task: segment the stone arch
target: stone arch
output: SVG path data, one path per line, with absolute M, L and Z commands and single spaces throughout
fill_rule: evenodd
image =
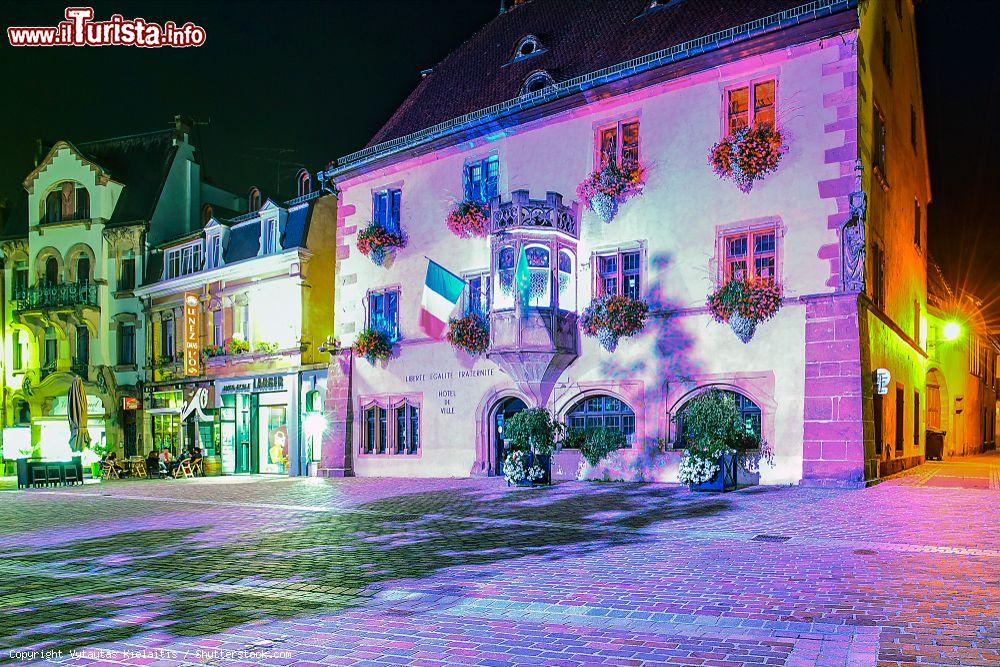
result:
M 58 249 L 52 246 L 46 246 L 37 252 L 34 263 L 36 284 L 44 283 L 46 278 L 46 266 L 50 257 L 55 259 L 57 263 L 57 282 L 65 277 L 65 264 L 63 256 Z
M 90 264 L 90 275 L 86 277 L 88 282 L 94 282 L 97 264 L 95 254 L 93 250 L 88 244 L 80 242 L 75 244 L 68 249 L 66 253 L 66 278 L 67 282 L 78 282 L 80 278 L 78 275 L 78 265 L 80 257 L 88 257 Z
M 676 397 L 668 406 L 666 432 L 671 443 L 675 441 L 677 434 L 674 418 L 690 400 L 707 391 L 714 389 L 726 390 L 742 395 L 751 401 L 761 410 L 761 435 L 769 442 L 774 442 L 775 434 L 775 416 L 777 405 L 772 396 L 763 394 L 759 387 L 751 382 L 730 379 L 724 380 L 706 381 Z
M 517 398 L 524 402 L 527 407 L 536 407 L 530 395 L 511 385 L 495 386 L 481 398 L 475 410 L 476 435 L 475 440 L 476 457 L 471 474 L 478 476 L 491 475 L 495 464 L 494 460 L 492 427 L 494 412 L 501 403 L 510 398 Z
M 592 386 L 574 394 L 569 398 L 560 399 L 558 410 L 554 411 L 559 420 L 566 424 L 569 412 L 583 401 L 592 398 L 607 396 L 622 402 L 632 413 L 635 421 L 635 429 L 632 444 L 642 443 L 644 432 L 643 424 L 645 420 L 642 402 L 635 397 L 608 386 Z
M 924 401 L 924 420 L 925 428 L 939 430 L 945 432 L 946 443 L 948 437 L 953 435 L 951 425 L 951 410 L 949 409 L 951 397 L 947 384 L 946 375 L 937 367 L 930 367 L 926 374 L 926 395 Z M 938 412 L 937 424 L 933 424 L 933 413 L 935 406 Z M 936 399 L 932 397 L 932 393 L 936 393 L 937 406 L 933 405 Z

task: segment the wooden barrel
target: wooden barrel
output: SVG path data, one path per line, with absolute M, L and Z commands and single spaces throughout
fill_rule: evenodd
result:
M 219 476 L 222 472 L 222 463 L 221 456 L 215 455 L 217 456 L 205 456 L 203 462 L 203 470 L 205 476 Z

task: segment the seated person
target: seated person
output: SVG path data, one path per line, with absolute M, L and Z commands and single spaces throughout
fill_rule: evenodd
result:
M 158 469 L 158 455 L 155 449 L 150 451 L 146 458 L 146 465 L 147 471 L 151 474 Z
M 115 451 L 111 451 L 106 453 L 102 460 L 104 465 L 114 470 L 116 474 L 120 476 L 123 470 L 123 468 L 117 460 L 117 455 Z
M 159 472 L 162 474 L 172 474 L 178 463 L 177 461 L 173 459 L 168 448 L 164 447 L 160 453 L 158 462 L 159 468 Z

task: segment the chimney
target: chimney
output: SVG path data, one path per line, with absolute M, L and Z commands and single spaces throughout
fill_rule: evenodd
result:
M 190 117 L 178 115 L 174 115 L 174 142 L 178 143 L 182 142 L 189 143 L 189 138 L 194 122 Z

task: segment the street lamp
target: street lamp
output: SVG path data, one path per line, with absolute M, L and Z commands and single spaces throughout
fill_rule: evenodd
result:
M 957 339 L 962 333 L 962 327 L 957 321 L 949 321 L 945 323 L 942 331 L 944 339 L 950 341 Z

